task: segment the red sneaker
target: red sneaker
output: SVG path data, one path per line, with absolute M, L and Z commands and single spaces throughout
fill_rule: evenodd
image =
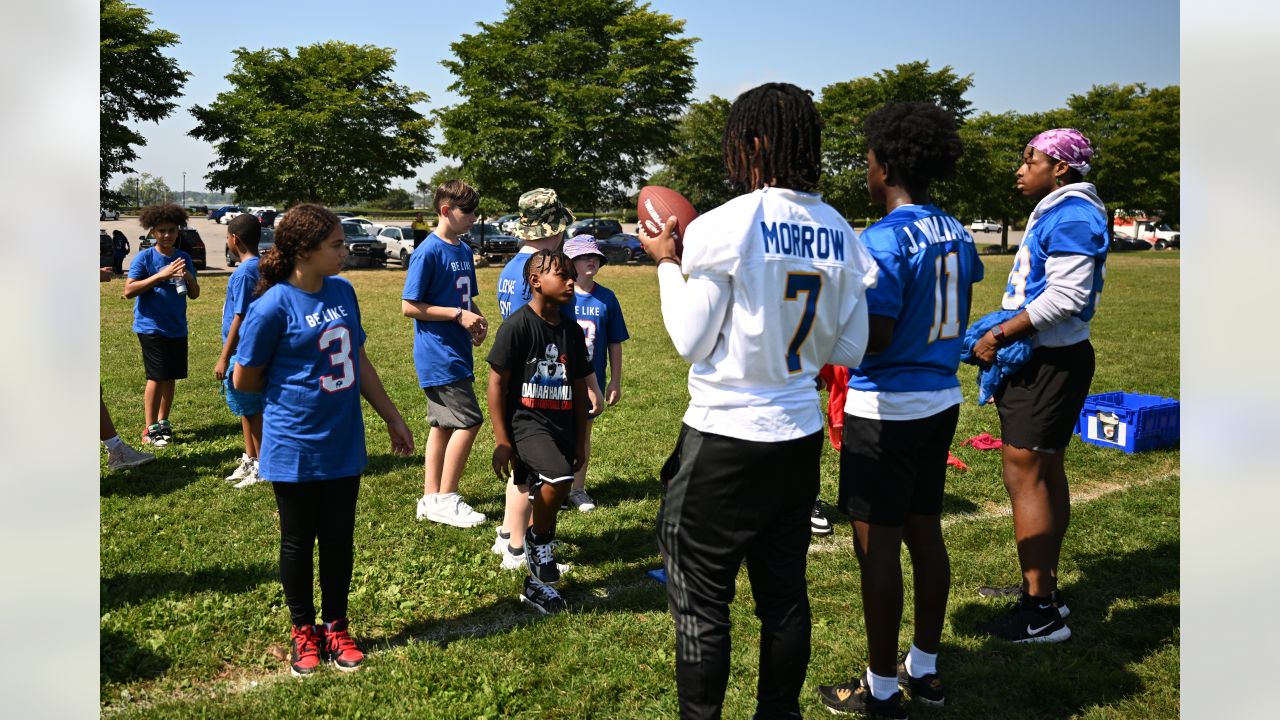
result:
M 335 667 L 341 671 L 353 671 L 359 668 L 363 660 L 364 656 L 348 633 L 348 618 L 340 618 L 330 622 L 325 622 L 323 627 L 324 637 L 324 654 Z
M 321 632 L 321 628 L 314 625 L 294 626 L 291 631 L 291 671 L 294 676 L 303 677 L 314 673 L 322 663 L 320 649 L 324 641 Z

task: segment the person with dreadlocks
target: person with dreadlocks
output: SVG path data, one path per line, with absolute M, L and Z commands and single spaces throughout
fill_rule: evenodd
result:
M 730 606 L 740 565 L 746 561 L 761 628 L 757 718 L 801 718 L 798 698 L 810 656 L 810 614 L 805 573 L 812 511 L 818 492 L 823 422 L 814 378 L 824 364 L 859 365 L 867 339 L 866 289 L 875 285 L 876 265 L 845 220 L 814 191 L 821 171 L 820 118 L 809 93 L 791 84 L 768 83 L 742 93 L 730 108 L 722 143 L 728 177 L 747 192 L 698 217 L 685 229 L 683 258 L 676 258 L 671 217 L 659 237 L 641 236 L 657 267 L 664 324 L 678 353 L 692 365 L 688 377 L 690 401 L 674 451 L 660 473 L 665 487 L 656 525 L 667 578 L 667 597 L 676 630 L 676 675 L 681 718 L 720 718 L 730 665 Z
M 940 521 L 949 449 L 957 424 L 963 395 L 956 375 L 970 310 L 972 285 L 983 278 L 983 267 L 970 234 L 959 221 L 931 203 L 930 184 L 952 174 L 962 150 L 955 117 L 931 102 L 891 102 L 867 116 L 864 126 L 868 149 L 867 186 L 872 202 L 886 209 L 885 217 L 865 230 L 860 237 L 878 264 L 878 285 L 867 293 L 869 332 L 866 358 L 850 372 L 843 408 L 839 507 L 852 518 L 854 550 L 859 564 L 869 663 L 848 682 L 817 688 L 822 703 L 834 713 L 867 713 L 874 717 L 907 718 L 900 677 L 915 702 L 940 705 L 946 700 L 936 664 L 950 586 L 950 569 Z M 899 671 L 897 648 L 903 608 L 902 542 L 910 551 L 914 581 L 913 641 Z
M 1016 174 L 1017 186 L 1023 195 L 1037 200 L 1010 272 L 1001 309 L 1015 314 L 978 339 L 972 353 L 984 366 L 992 364 L 999 347 L 1020 339 L 1031 339 L 1032 355 L 993 396 L 1000 416 L 1004 484 L 1010 497 L 1022 582 L 1008 587 L 985 587 L 978 592 L 985 596 L 1016 595 L 1009 611 L 982 628 L 997 638 L 1017 643 L 1060 642 L 1070 638 L 1071 630 L 1063 621 L 1070 613 L 1058 587 L 1058 564 L 1071 513 L 1064 455 L 1090 387 L 1095 368 L 1095 355 L 1090 340 L 1090 326 L 1103 285 L 1109 241 L 1105 206 L 1092 183 L 1084 182 L 1094 152 L 1088 138 L 1074 128 L 1044 130 L 1029 141 Z
M 516 487 L 531 500 L 532 524 L 524 532 L 523 554 L 528 573 L 520 599 L 544 614 L 556 614 L 567 607 L 553 585 L 559 581 L 561 572 L 553 555 L 557 513 L 567 497 L 574 475 L 586 459 L 588 405 L 587 378 L 594 375 L 593 365 L 588 361 L 584 331 L 563 309 L 574 305 L 574 263 L 559 250 L 543 249 L 528 255 L 522 275 L 531 292 L 531 299 L 502 323 L 486 361 L 491 365 L 487 394 L 495 440 L 492 464 L 497 478 Z

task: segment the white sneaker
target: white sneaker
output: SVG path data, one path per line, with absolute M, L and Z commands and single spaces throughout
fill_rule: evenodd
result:
M 126 443 L 122 442 L 117 448 L 108 450 L 108 460 L 107 467 L 109 471 L 123 470 L 139 466 L 155 460 L 156 456 L 153 454 L 136 450 Z
M 242 489 L 258 483 L 266 482 L 266 480 L 260 476 L 258 464 L 256 460 L 250 460 L 250 468 L 247 474 L 237 483 L 233 487 L 237 489 Z
M 509 570 L 526 569 L 526 561 L 524 553 L 517 555 L 511 554 L 508 549 L 508 541 L 502 540 L 501 550 L 496 551 L 502 556 L 501 565 L 502 569 Z M 572 569 L 572 565 L 556 562 L 556 568 L 561 574 L 565 573 Z
M 579 511 L 584 512 L 590 512 L 597 508 L 593 500 L 584 489 L 572 489 L 568 495 L 568 503 Z
M 423 505 L 425 500 L 425 518 L 431 521 L 463 528 L 472 528 L 485 522 L 486 517 L 469 506 L 458 493 L 441 493 L 430 499 L 428 495 L 419 500 L 419 513 L 422 513 Z
M 496 535 L 495 540 L 491 548 L 491 552 L 498 555 L 504 555 L 508 546 L 510 538 L 503 538 L 501 534 L 502 528 L 500 525 L 496 530 Z
M 253 461 L 246 453 L 242 453 L 242 458 L 237 466 L 230 475 L 226 476 L 225 480 L 229 482 L 234 482 L 244 479 L 252 468 Z

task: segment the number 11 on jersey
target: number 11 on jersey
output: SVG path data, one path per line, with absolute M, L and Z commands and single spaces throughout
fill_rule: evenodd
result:
M 786 363 L 789 373 L 801 372 L 802 364 L 799 352 L 800 348 L 810 333 L 816 311 L 816 307 L 822 288 L 822 276 L 816 273 L 789 272 L 787 276 L 784 296 L 786 300 L 798 300 L 801 293 L 805 293 L 805 303 L 800 321 L 793 336 L 786 355 Z

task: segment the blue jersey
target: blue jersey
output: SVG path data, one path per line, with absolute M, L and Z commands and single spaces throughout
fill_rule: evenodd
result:
M 1032 225 L 1024 237 L 1014 260 L 1002 302 L 1002 308 L 1006 310 L 1019 310 L 1037 298 L 1046 288 L 1046 263 L 1050 255 L 1076 254 L 1095 258 L 1092 293 L 1085 306 L 1076 316 L 1083 321 L 1089 321 L 1095 313 L 1098 297 L 1103 288 L 1106 257 L 1109 245 L 1105 218 L 1098 208 L 1083 198 L 1070 196 L 1044 212 Z
M 141 334 L 159 334 L 166 337 L 186 337 L 188 333 L 186 313 L 186 294 L 176 292 L 177 278 L 158 284 L 135 298 L 133 332 Z M 178 259 L 185 260 L 187 271 L 194 276 L 196 272 L 195 264 L 191 256 L 176 248 L 172 256 L 165 256 L 153 246 L 135 256 L 129 269 L 128 278 L 134 280 L 142 280 L 150 277 Z
M 345 278 L 327 277 L 320 292 L 309 293 L 283 282 L 273 286 L 253 303 L 241 326 L 235 361 L 246 367 L 265 367 L 263 431 L 259 462 L 263 478 L 275 482 L 297 482 L 343 478 L 361 474 L 367 462 L 360 390 L 360 350 L 366 339 L 354 290 Z
M 606 387 L 607 348 L 608 344 L 621 343 L 629 338 L 621 308 L 615 294 L 607 288 L 597 283 L 590 294 L 579 289 L 575 291 L 575 314 L 577 322 L 584 332 L 588 359 L 594 370 L 601 388 Z
M 231 324 L 235 315 L 242 315 L 242 321 L 254 299 L 253 293 L 259 280 L 259 259 L 256 255 L 241 264 L 229 278 L 223 308 L 223 316 L 221 334 L 223 343 L 226 343 Z
M 459 308 L 474 312 L 473 298 L 477 283 L 470 246 L 463 242 L 451 245 L 432 232 L 410 256 L 402 299 L 450 308 Z M 471 335 L 462 325 L 450 319 L 446 321 L 431 321 L 415 320 L 414 345 L 414 362 L 421 387 L 435 387 L 474 377 Z
M 906 205 L 898 208 L 860 234 L 861 241 L 874 258 L 879 270 L 877 286 L 867 291 L 867 313 L 895 319 L 892 340 L 882 353 L 866 355 L 860 365 L 852 370 L 848 387 L 855 390 L 879 392 L 912 392 L 942 390 L 960 386 L 956 374 L 970 311 L 972 285 L 982 279 L 984 271 L 972 238 L 960 222 L 933 205 Z
M 524 266 L 534 252 L 525 252 L 526 247 L 505 264 L 500 274 L 496 293 L 500 315 L 504 320 L 508 318 L 517 310 L 529 301 L 526 279 L 523 275 Z

